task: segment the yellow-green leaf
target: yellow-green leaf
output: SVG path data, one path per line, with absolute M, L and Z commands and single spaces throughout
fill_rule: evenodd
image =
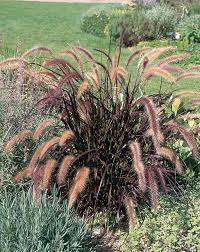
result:
M 181 99 L 177 97 L 173 100 L 172 107 L 172 113 L 173 111 L 175 115 L 176 115 L 178 111 L 181 104 Z

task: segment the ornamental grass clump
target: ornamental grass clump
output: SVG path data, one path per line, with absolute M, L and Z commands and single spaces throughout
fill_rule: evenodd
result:
M 144 87 L 149 79 L 155 76 L 161 77 L 173 85 L 178 81 L 188 77 L 186 69 L 178 68 L 170 63 L 188 57 L 187 55 L 164 57 L 163 53 L 175 51 L 172 47 L 152 49 L 150 48 L 140 49 L 131 53 L 123 66 L 120 61 L 121 49 L 117 49 L 112 56 L 101 50 L 95 50 L 104 58 L 101 62 L 95 59 L 91 52 L 81 46 L 61 51 L 62 58 L 47 58 L 42 65 L 27 63 L 25 67 L 26 78 L 32 78 L 36 90 L 40 89 L 41 96 L 36 103 L 41 109 L 50 109 L 56 116 L 55 120 L 62 122 L 60 130 L 56 126 L 52 137 L 39 145 L 25 166 L 24 170 L 20 170 L 13 178 L 13 181 L 18 181 L 28 176 L 33 180 L 34 200 L 37 207 L 41 193 L 50 190 L 52 184 L 56 183 L 63 200 L 67 199 L 69 207 L 75 207 L 79 213 L 94 216 L 99 212 L 112 213 L 118 223 L 127 215 L 130 225 L 134 225 L 135 210 L 140 208 L 141 204 L 150 202 L 151 206 L 156 210 L 159 190 L 167 193 L 170 187 L 178 188 L 176 177 L 184 172 L 184 165 L 177 154 L 168 144 L 168 140 L 183 138 L 190 148 L 195 159 L 199 158 L 198 146 L 193 137 L 193 133 L 180 125 L 181 119 L 177 116 L 166 114 L 165 107 L 166 101 L 173 104 L 176 95 L 169 100 L 171 93 L 150 96 L 142 95 Z M 27 136 L 36 141 L 49 127 L 54 127 L 53 122 L 45 119 Z M 137 57 L 140 57 L 136 78 L 129 74 L 132 61 Z M 15 137 L 5 144 L 5 150 L 10 151 L 15 142 Z M 17 141 L 23 140 L 27 132 L 17 134 Z M 191 73 L 190 77 L 197 77 L 198 71 Z

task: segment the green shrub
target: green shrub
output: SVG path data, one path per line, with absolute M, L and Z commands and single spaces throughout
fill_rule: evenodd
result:
M 177 21 L 176 13 L 174 9 L 165 5 L 154 5 L 150 9 L 140 8 L 136 8 L 127 10 L 124 14 L 119 17 L 114 15 L 111 16 L 109 24 L 109 29 L 110 35 L 115 41 L 121 38 L 122 42 L 125 46 L 130 46 L 136 44 L 141 41 L 146 40 L 152 40 L 162 38 L 166 38 L 168 32 L 174 32 Z
M 186 189 L 182 195 L 173 197 L 170 196 L 161 198 L 159 205 L 159 212 L 155 212 L 153 213 L 146 209 L 144 215 L 144 219 L 142 223 L 138 221 L 136 225 L 130 232 L 129 236 L 127 237 L 121 235 L 121 240 L 124 245 L 123 245 L 122 251 L 133 251 L 137 252 L 142 251 L 154 252 L 169 251 L 171 252 L 182 251 L 196 252 L 200 250 L 200 181 L 193 181 L 194 185 L 188 185 Z M 125 238 L 127 242 L 123 242 Z
M 177 30 L 181 35 L 183 40 L 185 40 L 189 43 L 188 44 L 200 43 L 200 15 L 191 15 L 193 16 L 188 16 L 183 19 L 179 24 L 177 28 Z
M 86 229 L 82 221 L 71 212 L 68 209 L 66 203 L 60 204 L 54 194 L 49 200 L 45 195 L 36 209 L 32 200 L 32 194 L 30 191 L 26 192 L 22 190 L 13 188 L 7 189 L 4 187 L 0 187 L 0 214 L 1 218 L 0 227 L 0 251 L 8 252 L 13 251 L 22 251 L 26 252 L 33 251 L 41 251 L 45 252 L 56 251 L 62 252 L 66 251 L 71 252 L 86 252 L 93 251 L 91 243 L 91 238 Z
M 167 37 L 167 33 L 169 32 L 173 32 L 178 21 L 177 16 L 175 9 L 171 8 L 166 5 L 155 5 L 154 7 L 150 9 L 145 12 L 145 15 L 147 19 L 150 24 L 150 27 L 152 34 L 153 39 L 156 39 L 164 37 L 165 38 Z
M 106 13 L 102 11 L 103 12 L 97 13 L 99 14 L 94 14 L 90 16 L 86 16 L 82 19 L 81 26 L 82 31 L 93 34 L 94 35 L 101 37 L 103 37 L 107 34 L 105 34 L 106 26 L 108 25 L 109 21 L 109 17 Z
M 177 21 L 176 13 L 174 9 L 166 5 L 155 5 L 150 8 L 142 7 L 138 6 L 133 8 L 129 7 L 114 7 L 106 9 L 102 8 L 98 10 L 94 9 L 90 10 L 82 19 L 81 25 L 81 29 L 85 32 L 91 33 L 97 36 L 103 37 L 107 35 L 111 37 L 115 41 L 122 39 L 122 43 L 126 46 L 130 46 L 136 44 L 141 41 L 146 40 L 151 40 L 166 37 L 167 32 L 173 32 Z
M 140 9 L 132 9 L 134 10 L 129 10 L 119 17 L 120 16 L 114 15 L 112 16 L 109 23 L 109 33 L 113 41 L 116 41 L 121 40 L 123 45 L 128 47 L 136 44 L 141 41 L 147 39 L 145 38 L 150 36 L 146 34 L 149 34 L 150 30 L 149 24 L 145 18 L 145 15 L 144 10 Z
M 97 5 L 97 6 L 90 8 L 83 16 L 81 20 L 81 30 L 85 32 L 90 33 L 97 36 L 101 37 L 105 37 L 107 34 L 107 27 L 111 16 L 114 9 L 118 9 L 115 5 L 115 8 L 113 5 L 109 5 L 105 7 L 100 5 Z

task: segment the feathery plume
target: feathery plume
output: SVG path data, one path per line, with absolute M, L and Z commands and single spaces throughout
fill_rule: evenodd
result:
M 158 192 L 158 188 L 157 183 L 155 179 L 155 175 L 153 171 L 151 170 L 147 170 L 147 178 L 150 191 L 151 195 L 151 204 L 153 208 L 153 209 L 157 209 Z
M 24 178 L 27 178 L 32 176 L 32 174 L 31 170 L 27 167 L 25 167 L 25 168 L 19 171 L 18 171 L 16 175 L 12 177 L 12 181 L 14 182 L 18 182 Z
M 95 62 L 95 61 L 92 55 L 86 48 L 81 47 L 77 47 L 75 48 L 85 54 L 90 61 Z
M 167 71 L 159 67 L 151 67 L 149 68 L 145 71 L 144 72 L 142 75 L 142 77 L 145 81 L 146 80 L 155 75 L 162 77 L 165 79 L 166 79 L 172 82 L 175 82 L 176 79 Z
M 61 58 L 51 58 L 53 59 L 47 59 L 44 63 L 43 65 L 44 67 L 53 66 L 51 65 L 60 66 L 58 67 L 62 66 L 64 68 L 70 64 L 65 60 Z
M 14 137 L 7 142 L 4 148 L 5 152 L 8 153 L 12 150 L 13 146 L 19 141 L 25 140 L 27 137 L 31 137 L 33 135 L 32 131 L 28 130 L 24 130 L 26 131 L 23 131 L 14 136 Z
M 152 128 L 148 128 L 150 129 L 147 129 L 145 133 L 144 132 L 145 137 L 152 137 L 154 133 L 153 132 Z
M 42 71 L 38 72 L 38 75 L 43 76 L 50 78 L 54 80 L 58 80 L 58 79 L 55 74 L 49 71 Z
M 80 117 L 84 122 L 89 123 L 91 119 L 90 116 L 91 109 L 91 105 L 90 102 L 86 101 L 84 102 L 80 100 L 79 100 L 78 104 L 78 108 L 77 109 Z
M 185 71 L 180 67 L 176 66 L 165 65 L 161 65 L 163 66 L 159 66 L 164 70 L 170 72 L 174 72 L 177 73 Z
M 42 149 L 41 150 L 39 158 L 41 160 L 47 152 L 49 149 L 58 144 L 59 144 L 60 138 L 61 137 L 56 137 L 56 136 L 51 139 L 45 142 Z
M 176 82 L 184 79 L 191 78 L 199 78 L 200 76 L 200 72 L 187 72 L 182 74 L 181 74 L 176 77 Z
M 44 143 L 39 146 L 38 147 L 34 153 L 32 157 L 28 166 L 28 170 L 29 168 L 31 172 L 34 172 L 35 169 L 40 157 L 41 151 L 45 145 L 46 143 L 46 142 Z
M 52 119 L 47 119 L 43 120 L 42 122 L 40 122 L 35 131 L 33 135 L 33 139 L 35 140 L 39 139 L 39 138 L 46 128 L 46 127 L 51 126 L 54 122 L 54 120 Z
M 46 163 L 46 165 L 44 167 L 44 172 L 42 182 L 42 187 L 44 191 L 47 190 L 48 187 L 50 182 L 51 177 L 56 165 L 56 160 L 52 159 L 49 159 Z
M 199 119 L 200 119 L 200 113 L 196 113 L 196 114 L 188 112 L 187 114 L 179 116 L 178 118 L 180 118 L 184 120 Z
M 177 92 L 174 96 L 173 99 L 179 97 L 187 97 L 200 96 L 200 92 L 192 91 L 188 90 L 184 90 L 184 91 Z
M 90 169 L 87 167 L 83 167 L 78 170 L 73 182 L 71 188 L 69 192 L 69 201 L 68 205 L 70 209 L 74 204 L 76 201 L 78 196 L 84 189 L 86 185 L 87 179 L 88 181 L 89 173 Z
M 124 199 L 124 202 L 126 209 L 129 221 L 129 228 L 133 226 L 134 226 L 135 220 L 135 205 L 132 198 L 130 196 L 126 196 Z
M 68 50 L 64 50 L 59 53 L 64 54 L 71 56 L 69 57 L 71 57 L 77 62 L 80 67 L 81 71 L 84 72 L 83 62 L 82 61 L 78 54 L 72 49 L 66 49 Z
M 99 86 L 100 75 L 99 72 L 98 68 L 95 63 L 91 62 L 93 63 L 90 63 L 93 73 L 93 74 L 95 77 L 93 78 L 95 78 L 97 82 L 97 86 Z
M 121 74 L 122 76 L 126 76 L 127 72 L 126 71 L 123 67 L 118 67 L 114 68 L 111 72 L 111 75 L 110 73 L 111 80 L 115 80 L 117 76 L 117 75 Z
M 85 74 L 88 79 L 92 82 L 92 84 L 95 88 L 99 86 L 99 82 L 98 81 L 94 75 L 95 74 L 86 72 Z
M 145 54 L 144 55 L 140 61 L 139 60 L 138 68 L 141 69 L 141 65 L 142 66 L 144 65 L 144 61 L 146 61 L 147 59 L 148 63 L 148 64 L 155 60 L 157 58 L 162 54 L 168 51 L 171 51 L 176 49 L 172 47 L 164 47 L 162 48 L 155 48 L 151 50 Z
M 166 57 L 158 62 L 157 65 L 159 67 L 166 64 L 177 61 L 190 57 L 190 54 L 177 54 L 179 55 L 174 55 L 167 57 Z
M 194 157 L 194 158 L 198 159 L 199 155 L 198 148 L 197 144 L 193 137 L 193 136 L 187 129 L 182 126 L 175 123 L 169 123 L 165 124 L 167 127 L 173 130 L 177 130 L 182 136 L 184 138 L 188 145 L 191 150 Z
M 193 66 L 187 69 L 190 70 L 200 70 L 200 65 L 196 65 L 194 66 Z
M 33 198 L 35 206 L 36 207 L 38 207 L 39 200 L 40 190 L 40 186 L 43 174 L 43 165 L 40 165 L 37 170 L 33 173 Z
M 83 81 L 80 85 L 78 90 L 77 93 L 77 100 L 80 99 L 84 92 L 86 92 L 88 89 L 89 85 L 87 81 Z
M 146 96 L 141 96 L 143 97 L 138 98 L 136 102 L 137 103 L 141 104 L 145 107 L 146 113 L 148 117 L 150 127 L 151 131 L 149 131 L 149 133 L 153 133 L 152 137 L 154 144 L 156 150 L 158 151 L 160 147 L 160 142 L 161 144 L 164 140 L 164 137 L 161 131 L 157 114 L 156 108 L 151 98 L 150 98 Z
M 66 140 L 72 139 L 70 138 L 74 137 L 74 133 L 70 130 L 66 130 L 62 135 L 60 138 L 59 143 L 60 147 L 61 146 L 66 142 Z
M 9 68 L 13 66 L 15 67 L 18 66 L 19 62 L 21 62 L 25 64 L 29 64 L 28 63 L 26 60 L 19 58 L 8 58 L 8 59 L 1 61 L 0 62 L 0 68 L 5 67 L 9 67 Z
M 63 159 L 58 171 L 57 180 L 58 185 L 63 185 L 65 183 L 65 179 L 68 171 L 70 167 L 75 159 L 75 156 L 73 156 L 67 155 L 69 156 L 65 156 L 64 159 Z
M 133 142 L 130 144 L 130 148 L 132 156 L 133 162 L 133 166 L 138 176 L 139 186 L 139 187 L 143 193 L 146 191 L 146 185 L 145 172 L 145 168 L 142 161 L 141 149 L 139 143 L 137 142 Z
M 197 99 L 192 99 L 191 102 L 193 104 L 200 104 L 200 98 L 195 98 Z
M 128 66 L 133 59 L 138 56 L 139 56 L 145 52 L 150 50 L 152 48 L 142 48 L 140 49 L 139 49 L 132 53 L 128 58 L 126 62 L 126 66 Z
M 92 69 L 93 73 L 95 77 L 94 79 L 96 80 L 97 84 L 98 87 L 99 85 L 99 73 L 98 69 L 96 65 L 96 62 L 91 53 L 92 52 L 90 52 L 86 49 L 82 47 L 76 47 L 76 49 L 83 53 L 85 55 L 86 55 L 89 60 L 89 63 Z
M 117 47 L 113 55 L 111 61 L 112 59 L 112 67 L 115 68 L 118 66 L 120 54 L 120 49 L 118 48 Z
M 172 162 L 175 166 L 175 168 L 178 174 L 182 174 L 183 169 L 182 166 L 181 162 L 178 157 L 175 153 L 175 152 L 170 149 L 165 147 L 161 147 L 160 150 L 159 155 L 163 157 Z
M 21 55 L 21 58 L 25 58 L 29 56 L 35 52 L 44 51 L 42 52 L 47 52 L 51 54 L 53 52 L 51 50 L 45 47 L 34 47 L 30 49 Z

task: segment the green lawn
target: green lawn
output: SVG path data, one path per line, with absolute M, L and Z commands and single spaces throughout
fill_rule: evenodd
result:
M 109 39 L 102 39 L 89 34 L 83 33 L 80 29 L 80 22 L 81 18 L 87 11 L 90 8 L 97 4 L 82 4 L 50 3 L 28 2 L 16 1 L 14 0 L 10 1 L 0 0 L 0 37 L 1 35 L 0 53 L 9 56 L 13 56 L 16 50 L 16 46 L 18 46 L 22 52 L 25 50 L 37 45 L 41 45 L 49 47 L 50 49 L 57 50 L 62 49 L 70 45 L 75 45 L 79 44 L 90 49 L 97 48 L 108 49 Z M 165 90 L 180 89 L 179 88 L 200 90 L 199 78 L 185 81 L 175 86 L 169 86 L 169 84 L 163 85 Z M 158 81 L 152 79 L 149 84 L 147 90 L 148 93 L 157 92 L 159 87 Z M 124 60 L 129 53 L 127 49 L 122 49 L 122 60 Z M 135 65 L 131 67 L 135 73 L 136 72 Z M 6 53 L 4 52 L 6 47 Z
M 60 49 L 70 44 L 80 44 L 91 48 L 98 47 L 104 48 L 108 46 L 108 41 L 91 35 L 82 33 L 80 29 L 80 21 L 83 14 L 93 5 L 89 4 L 85 4 L 45 3 L 34 2 L 6 1 L 0 0 L 0 33 L 3 38 L 4 42 L 10 50 L 14 50 L 16 48 L 16 44 L 20 44 L 22 49 L 26 49 L 38 45 L 47 46 L 52 49 Z

